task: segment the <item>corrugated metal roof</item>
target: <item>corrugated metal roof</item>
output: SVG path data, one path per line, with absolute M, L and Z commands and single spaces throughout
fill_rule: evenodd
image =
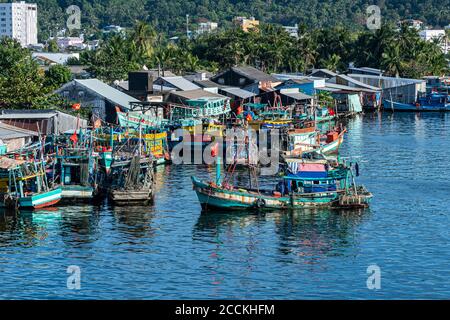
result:
M 225 86 L 218 84 L 208 79 L 206 80 L 194 80 L 193 82 L 203 88 L 220 88 L 225 87 Z
M 368 89 L 376 91 L 380 91 L 380 88 L 375 87 L 370 85 L 368 85 L 353 78 L 349 76 L 341 74 L 337 75 L 336 77 L 344 80 L 357 86 Z
M 330 77 L 334 77 L 338 75 L 338 74 L 330 70 L 326 69 L 315 69 L 311 72 L 310 76 L 315 76 L 313 75 L 323 73 L 329 75 Z
M 198 90 L 182 91 L 175 91 L 171 92 L 171 96 L 172 95 L 186 99 L 191 99 L 210 98 L 225 99 L 229 99 L 228 97 L 218 94 L 200 89 L 196 89 Z
M 256 80 L 259 81 L 264 81 L 279 82 L 279 80 L 272 76 L 260 70 L 253 67 L 247 66 L 243 67 L 232 67 L 231 69 L 235 72 L 241 74 L 250 79 Z
M 256 96 L 256 94 L 249 91 L 234 87 L 231 87 L 227 88 L 221 88 L 220 90 L 235 96 L 243 99 L 247 99 Z
M 14 139 L 19 138 L 37 136 L 35 132 L 16 127 L 2 123 L 0 121 L 0 140 Z
M 422 83 L 426 80 L 407 78 L 400 78 L 384 76 L 368 75 L 364 74 L 348 74 L 349 77 L 354 78 L 364 78 L 371 79 L 384 80 L 388 80 L 397 81 L 405 83 Z
M 153 84 L 153 91 L 156 92 L 166 92 L 175 91 L 176 89 L 176 88 L 165 86 L 163 84 L 163 86 L 155 84 Z
M 48 119 L 53 117 L 57 115 L 57 112 L 52 111 L 34 110 L 1 110 L 0 113 L 0 120 L 3 119 Z
M 33 58 L 42 58 L 46 60 L 50 60 L 54 62 L 59 64 L 63 64 L 67 63 L 68 59 L 73 58 L 79 59 L 80 56 L 79 53 L 58 53 L 38 52 L 33 52 L 32 55 Z
M 302 100 L 308 100 L 313 99 L 313 96 L 308 95 L 301 92 L 295 92 L 291 93 L 282 93 L 280 94 L 294 99 L 297 100 L 301 101 Z
M 75 79 L 74 82 L 84 87 L 89 90 L 90 90 L 103 97 L 107 100 L 114 104 L 125 108 L 129 108 L 129 102 L 137 102 L 140 101 L 116 89 L 97 79 L 91 79 L 81 80 Z
M 378 90 L 373 90 L 365 88 L 352 87 L 350 86 L 332 83 L 326 83 L 326 85 L 325 90 L 326 88 L 330 89 L 334 89 L 331 91 L 344 91 L 361 92 L 365 92 L 374 93 L 380 91 Z M 321 89 L 323 88 L 319 88 L 317 89 Z
M 175 76 L 177 77 L 160 77 L 160 79 L 179 89 L 184 91 L 200 89 L 200 87 L 186 79 L 180 76 Z M 159 78 L 156 82 L 158 82 Z

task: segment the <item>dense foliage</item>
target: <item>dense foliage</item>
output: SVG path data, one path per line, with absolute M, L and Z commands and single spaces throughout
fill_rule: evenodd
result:
M 142 20 L 153 24 L 157 30 L 171 34 L 184 32 L 185 28 L 186 14 L 190 14 L 191 29 L 195 30 L 195 24 L 205 19 L 217 22 L 222 26 L 229 26 L 233 17 L 241 15 L 254 16 L 264 22 L 288 25 L 304 24 L 311 28 L 327 27 L 341 25 L 355 29 L 365 24 L 365 10 L 369 5 L 378 4 L 385 22 L 409 18 L 421 19 L 430 26 L 444 26 L 450 24 L 450 0 L 380 0 L 376 1 L 366 0 L 217 0 L 34 0 L 38 5 L 39 22 L 41 39 L 46 39 L 50 33 L 54 34 L 65 26 L 65 22 L 69 15 L 64 12 L 71 5 L 76 5 L 81 8 L 82 18 L 82 27 L 91 32 L 111 23 L 131 28 L 135 20 Z M 0 2 L 8 2 L 11 0 L 0 0 Z
M 36 61 L 32 59 L 30 51 L 21 47 L 17 41 L 6 38 L 0 38 L 0 107 L 11 108 L 57 108 L 62 106 L 62 103 L 57 96 L 52 94 L 54 90 L 71 79 L 71 74 L 67 67 L 58 65 L 52 66 L 45 72 L 39 67 Z
M 143 67 L 168 69 L 178 74 L 194 71 L 205 70 L 216 72 L 227 67 L 239 65 L 250 65 L 267 72 L 300 72 L 304 73 L 313 68 L 326 68 L 336 71 L 345 71 L 350 63 L 360 66 L 365 66 L 384 69 L 389 75 L 419 78 L 426 75 L 442 75 L 448 72 L 448 62 L 437 42 L 428 42 L 421 40 L 415 29 L 403 27 L 399 30 L 390 25 L 384 25 L 378 31 L 364 31 L 352 32 L 344 27 L 313 29 L 302 27 L 298 39 L 291 36 L 278 25 L 264 24 L 256 30 L 245 32 L 239 29 L 230 29 L 205 35 L 192 40 L 182 39 L 176 44 L 164 40 L 147 24 L 140 22 L 126 35 L 114 35 L 104 42 L 98 50 L 82 53 L 82 63 L 87 64 L 93 75 L 109 82 L 127 78 L 127 72 Z

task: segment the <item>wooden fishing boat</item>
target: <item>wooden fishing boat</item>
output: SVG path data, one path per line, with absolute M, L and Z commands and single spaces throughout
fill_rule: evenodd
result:
M 216 181 L 204 182 L 195 177 L 191 177 L 193 186 L 203 210 L 224 209 L 244 209 L 249 210 L 314 208 L 320 207 L 333 208 L 363 208 L 368 206 L 372 195 L 362 186 L 358 186 L 354 183 L 354 179 L 350 169 L 344 167 L 339 170 L 313 172 L 307 175 L 297 174 L 287 175 L 280 181 L 275 190 L 262 190 L 230 185 L 221 181 L 220 172 L 220 161 L 218 161 L 216 172 Z M 353 178 L 353 184 L 350 183 Z
M 114 161 L 111 167 L 111 184 L 108 191 L 109 198 L 116 204 L 143 203 L 148 203 L 152 201 L 153 197 L 153 158 L 137 155 L 125 160 Z
M 0 206 L 11 208 L 16 208 L 37 209 L 51 206 L 57 204 L 61 199 L 62 191 L 60 187 L 49 187 L 47 180 L 43 161 L 33 160 L 13 159 L 5 157 L 0 157 Z
M 52 206 L 56 204 L 61 200 L 62 196 L 62 189 L 59 187 L 45 191 L 38 193 L 29 195 L 24 193 L 24 196 L 19 197 L 18 200 L 19 208 L 38 209 L 47 207 Z
M 53 181 L 53 184 L 57 184 L 61 187 L 62 193 L 62 197 L 64 201 L 82 200 L 92 200 L 97 194 L 98 188 L 101 178 L 98 162 L 99 153 L 94 150 L 94 131 L 80 129 L 72 133 L 69 138 L 68 134 L 52 137 L 52 146 L 55 153 L 54 161 L 50 163 Z
M 332 154 L 337 153 L 344 140 L 344 136 L 346 131 L 346 129 L 341 130 L 335 129 L 328 132 L 327 133 L 322 141 L 321 145 L 318 151 L 319 151 L 324 154 Z
M 303 128 L 294 129 L 288 130 L 288 148 L 284 155 L 293 156 L 301 156 L 301 154 L 311 152 L 317 151 L 324 154 L 332 154 L 337 153 L 344 140 L 346 129 L 342 129 L 337 127 L 327 131 L 324 135 L 320 135 L 315 126 L 315 122 L 304 122 L 309 124 Z

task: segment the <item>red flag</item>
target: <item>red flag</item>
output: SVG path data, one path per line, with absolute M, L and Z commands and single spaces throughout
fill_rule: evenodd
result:
M 211 157 L 216 157 L 218 154 L 218 143 L 214 143 L 216 144 L 211 148 Z
M 70 136 L 70 140 L 74 142 L 74 144 L 77 143 L 78 139 L 76 131 Z
M 81 106 L 80 103 L 76 103 L 72 105 L 72 109 L 75 110 L 80 110 Z

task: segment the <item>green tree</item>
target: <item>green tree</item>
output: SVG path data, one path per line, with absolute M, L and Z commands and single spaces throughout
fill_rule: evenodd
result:
M 61 65 L 57 64 L 52 66 L 46 71 L 45 72 L 45 76 L 44 85 L 51 90 L 55 90 L 72 79 L 72 75 L 70 70 L 68 67 Z
M 32 58 L 29 50 L 21 47 L 20 43 L 9 38 L 4 37 L 0 39 L 0 106 L 8 108 L 33 108 L 38 107 L 44 99 L 47 90 L 44 85 L 44 75 L 38 64 Z
M 56 53 L 59 52 L 59 49 L 56 41 L 52 39 L 52 40 L 49 41 L 47 45 L 47 51 L 52 53 Z

